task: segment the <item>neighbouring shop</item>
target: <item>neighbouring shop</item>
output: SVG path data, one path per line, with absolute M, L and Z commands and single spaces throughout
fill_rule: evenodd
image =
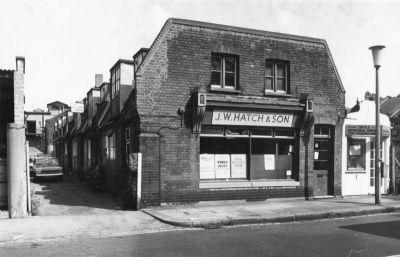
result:
M 343 152 L 342 156 L 343 160 L 342 179 L 342 191 L 343 195 L 363 195 L 375 193 L 375 150 L 375 103 L 372 101 L 364 100 L 360 105 L 360 111 L 348 115 L 344 123 Z M 390 146 L 390 123 L 388 115 L 380 114 L 381 134 L 381 145 L 379 151 L 381 175 L 381 185 L 380 192 L 384 194 L 388 193 L 390 181 L 389 172 Z

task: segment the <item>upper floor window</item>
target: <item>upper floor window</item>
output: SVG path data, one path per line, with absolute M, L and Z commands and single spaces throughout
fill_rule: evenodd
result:
M 112 99 L 114 99 L 116 95 L 119 91 L 120 87 L 120 71 L 118 67 L 111 72 L 111 81 L 112 95 L 111 93 Z
M 266 62 L 265 77 L 265 93 L 273 92 L 284 93 L 289 93 L 288 86 L 288 64 L 284 62 L 280 62 L 267 60 Z
M 238 86 L 238 56 L 225 54 L 217 54 L 213 53 L 211 57 L 212 70 L 211 73 L 211 88 L 217 88 L 236 89 Z

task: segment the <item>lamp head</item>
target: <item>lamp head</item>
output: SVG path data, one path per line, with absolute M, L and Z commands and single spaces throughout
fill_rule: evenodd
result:
M 368 48 L 372 51 L 372 52 L 374 67 L 379 68 L 381 65 L 381 50 L 385 48 L 385 46 L 381 45 L 375 45 L 377 46 L 372 46 Z

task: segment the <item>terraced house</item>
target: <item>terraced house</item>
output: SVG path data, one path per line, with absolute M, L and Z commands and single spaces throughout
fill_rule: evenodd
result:
M 133 56 L 133 60 L 119 60 L 110 71 L 110 84 L 101 89 L 100 101 L 92 125 L 97 126 L 96 135 L 84 149 L 100 149 L 85 155 L 97 161 L 92 165 L 101 165 L 104 172 L 106 190 L 114 194 L 123 195 L 129 192 L 139 197 L 141 206 L 155 206 L 163 204 L 235 199 L 255 200 L 276 197 L 311 197 L 341 195 L 341 173 L 342 131 L 345 114 L 344 96 L 345 92 L 327 44 L 326 40 L 180 19 L 168 19 L 150 48 L 142 48 Z M 132 153 L 142 153 L 141 165 L 138 174 L 129 169 Z

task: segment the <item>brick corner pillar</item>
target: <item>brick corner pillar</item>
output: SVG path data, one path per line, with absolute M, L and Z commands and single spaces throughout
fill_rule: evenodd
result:
M 7 153 L 8 181 L 8 200 L 9 218 L 15 218 L 24 217 L 28 215 L 27 210 L 27 184 L 25 168 L 26 163 L 25 156 L 25 127 L 21 124 L 11 123 L 7 125 L 7 146 L 8 144 Z

